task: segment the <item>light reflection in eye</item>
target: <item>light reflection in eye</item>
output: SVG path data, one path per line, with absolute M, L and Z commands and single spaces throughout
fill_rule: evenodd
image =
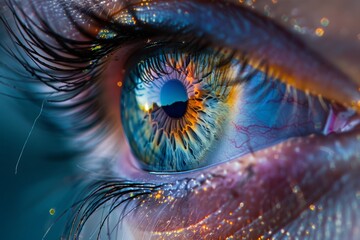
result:
M 88 198 L 84 205 L 77 206 L 78 214 L 73 217 L 74 224 L 67 233 L 70 239 L 73 233 L 83 237 L 93 233 L 94 228 L 102 235 L 107 236 L 111 228 L 110 236 L 115 238 L 120 230 L 123 234 L 127 226 L 119 226 L 123 216 L 127 216 L 123 224 L 131 224 L 127 233 L 136 237 L 161 238 L 183 238 L 185 234 L 191 238 L 217 238 L 229 236 L 251 238 L 272 235 L 271 231 L 277 231 L 311 203 L 319 198 L 334 181 L 348 169 L 339 161 L 333 163 L 341 169 L 334 171 L 326 155 L 320 151 L 312 154 L 313 150 L 308 146 L 320 146 L 333 148 L 338 160 L 344 158 L 344 151 L 348 154 L 345 160 L 354 159 L 360 155 L 353 146 L 359 141 L 355 132 L 339 135 L 347 126 L 340 125 L 341 130 L 325 121 L 327 117 L 317 111 L 308 111 L 315 109 L 326 109 L 329 103 L 324 104 L 316 97 L 302 93 L 300 90 L 289 91 L 287 84 L 292 85 L 315 95 L 320 94 L 328 98 L 334 95 L 334 91 L 320 92 L 320 87 L 310 80 L 311 74 L 319 84 L 323 71 L 314 71 L 314 69 L 326 69 L 330 66 L 323 66 L 321 61 L 309 61 L 315 65 L 301 75 L 308 84 L 302 85 L 295 73 L 299 73 L 299 67 L 308 66 L 299 60 L 318 59 L 307 51 L 299 57 L 295 51 L 303 48 L 288 40 L 283 50 L 284 34 L 278 42 L 274 41 L 257 51 L 253 50 L 265 43 L 264 39 L 274 38 L 282 31 L 275 27 L 271 28 L 271 22 L 262 19 L 256 28 L 246 21 L 246 29 L 257 29 L 255 32 L 246 32 L 247 36 L 253 36 L 250 41 L 239 41 L 236 35 L 202 35 L 210 39 L 228 39 L 223 43 L 229 47 L 234 47 L 234 41 L 257 60 L 249 64 L 254 67 L 261 66 L 257 53 L 262 52 L 263 56 L 275 70 L 269 72 L 275 82 L 270 89 L 261 84 L 261 90 L 272 94 L 266 106 L 259 106 L 259 101 L 250 102 L 251 98 L 256 96 L 251 89 L 260 86 L 249 84 L 249 93 L 241 97 L 233 97 L 239 101 L 235 106 L 249 106 L 247 112 L 263 125 L 267 124 L 279 132 L 271 132 L 272 139 L 286 140 L 291 137 L 323 132 L 325 126 L 339 136 L 341 147 L 333 143 L 336 135 L 329 137 L 310 137 L 293 139 L 272 147 L 261 149 L 271 144 L 268 138 L 249 144 L 253 149 L 245 150 L 230 162 L 224 163 L 214 167 L 184 174 L 154 175 L 143 171 L 124 161 L 118 161 L 123 155 L 130 154 L 126 149 L 117 157 L 115 166 L 120 165 L 121 171 L 111 170 L 112 174 L 120 179 L 116 181 L 98 181 L 98 188 L 90 189 Z M 188 24 L 179 25 L 183 27 L 195 22 L 199 25 L 194 30 L 200 31 L 204 26 L 195 16 L 201 16 L 199 9 L 206 7 L 211 10 L 212 4 L 193 3 L 186 5 L 184 1 L 182 7 L 187 10 L 182 11 Z M 295 134 L 280 131 L 287 121 L 296 121 L 303 119 L 315 121 L 317 117 L 320 124 L 305 121 L 311 128 Z M 339 103 L 349 107 L 349 99 L 357 100 L 353 85 L 347 81 L 335 100 Z M 301 114 L 292 120 L 280 115 L 275 111 L 271 115 L 273 108 L 299 111 L 300 106 L 293 107 L 293 99 L 301 101 L 305 107 Z M 175 14 L 149 7 L 153 13 L 145 10 L 141 13 L 150 13 L 152 22 L 140 16 L 133 24 L 139 24 L 139 20 L 149 23 L 166 24 L 165 20 L 157 22 L 153 16 L 175 16 Z M 234 126 L 238 131 L 232 131 L 232 146 L 237 146 L 240 132 L 247 130 L 258 136 L 264 132 L 245 129 L 238 122 L 240 114 L 235 114 Z M 218 10 L 213 22 L 222 25 L 228 20 L 240 26 L 239 13 L 231 17 Z M 111 49 L 105 40 L 89 47 L 91 52 L 101 52 L 107 56 Z M 165 34 L 150 38 L 144 37 L 144 41 L 139 41 L 137 48 L 143 47 L 145 42 L 149 44 L 160 42 Z M 349 113 L 345 108 L 332 104 L 333 117 L 338 120 L 339 113 Z M 342 75 L 331 69 L 325 79 L 344 79 Z M 234 13 L 238 11 L 253 20 L 261 16 L 252 15 L 243 9 L 238 9 L 232 6 Z M 84 111 L 90 108 L 88 103 L 87 108 L 80 109 L 85 119 L 98 115 Z M 265 68 L 259 67 L 258 75 L 252 76 L 256 79 L 264 79 Z M 278 98 L 282 99 L 285 95 L 288 102 L 279 105 L 269 103 Z M 162 27 L 161 31 L 155 31 L 159 26 L 152 28 L 150 24 L 150 30 L 159 33 L 164 30 L 168 35 L 173 29 Z M 323 187 L 316 190 L 310 189 L 316 181 L 321 182 Z M 114 137 L 112 143 L 124 145 L 123 138 Z M 101 215 L 98 209 L 102 211 L 112 210 L 110 215 Z M 285 55 L 293 65 L 293 70 L 284 59 Z M 103 122 L 95 126 L 99 128 L 112 122 Z M 205 30 L 207 34 L 213 31 L 211 24 Z M 267 106 L 267 115 L 258 111 Z M 267 31 L 261 30 L 264 25 L 275 32 Z M 98 62 L 90 62 L 95 66 L 104 59 L 99 57 Z M 124 80 L 120 85 L 125 87 L 130 82 Z M 114 70 L 117 77 L 125 72 Z M 273 123 L 267 119 L 273 118 L 281 122 Z M 276 81 L 286 77 L 285 84 Z M 256 151 L 251 155 L 241 156 L 250 151 Z M 265 36 L 261 41 L 256 41 L 256 37 Z M 247 116 L 249 122 L 255 121 L 253 117 Z M 126 94 L 123 87 L 121 96 L 125 98 Z M 340 83 L 332 83 L 331 90 Z M 148 29 L 140 25 L 140 31 Z M 108 108 L 114 113 L 120 110 Z M 347 121 L 351 118 L 346 117 L 340 122 Z M 270 57 L 279 56 L 272 62 Z M 101 80 L 112 82 L 113 78 Z M 287 94 L 296 92 L 296 97 Z M 357 119 L 357 114 L 348 115 Z M 279 124 L 279 129 L 274 128 L 274 124 Z M 213 160 L 220 161 L 216 154 Z M 291 73 L 279 74 L 286 70 Z M 313 174 L 310 179 L 306 172 Z M 108 40 L 112 40 L 118 36 L 113 36 Z M 81 72 L 87 74 L 87 68 Z M 124 67 L 118 64 L 117 69 Z M 314 159 L 324 159 L 315 162 Z M 260 94 L 259 99 L 265 98 Z M 281 47 L 270 48 L 276 45 Z M 188 39 L 184 37 L 185 44 Z

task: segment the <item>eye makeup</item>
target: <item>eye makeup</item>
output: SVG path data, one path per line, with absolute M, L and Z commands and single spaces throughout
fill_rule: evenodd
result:
M 270 69 L 270 73 L 276 76 L 285 83 L 316 96 L 320 96 L 336 101 L 344 106 L 358 110 L 360 105 L 360 92 L 356 84 L 344 74 L 331 67 L 326 61 L 320 58 L 290 34 L 283 30 L 277 25 L 273 23 L 269 24 L 264 18 L 253 13 L 249 14 L 248 10 L 241 8 L 232 8 L 232 4 L 218 6 L 217 4 L 209 3 L 204 3 L 196 5 L 179 2 L 164 1 L 160 3 L 149 4 L 145 6 L 136 6 L 135 12 L 135 18 L 142 23 L 146 24 L 166 26 L 172 28 L 176 27 L 193 29 L 199 37 L 210 36 L 211 41 L 215 43 L 220 41 L 224 45 L 240 51 L 251 54 L 253 62 L 266 61 Z M 232 16 L 229 20 L 223 17 L 222 12 L 223 11 Z M 322 92 L 324 81 L 326 81 L 327 91 Z M 127 14 L 124 19 L 120 18 L 119 21 L 129 22 Z M 161 16 L 156 14 L 158 10 L 162 12 Z M 289 52 L 295 52 L 298 54 L 289 54 Z M 337 90 L 342 88 L 342 93 Z M 186 16 L 196 16 L 190 18 Z M 225 23 L 226 27 L 221 26 Z M 147 11 L 143 11 L 146 7 Z
M 81 202 L 73 206 L 74 213 L 64 234 L 68 239 L 76 239 L 93 234 L 93 228 L 97 235 L 116 239 L 125 232 L 135 238 L 163 239 L 199 238 L 267 238 L 278 232 L 330 189 L 332 185 L 350 171 L 357 171 L 359 154 L 356 149 L 359 139 L 356 124 L 358 117 L 356 113 L 342 119 L 339 113 L 351 111 L 343 107 L 351 107 L 357 112 L 358 89 L 352 81 L 315 55 L 291 35 L 269 20 L 238 6 L 216 2 L 164 1 L 132 2 L 132 3 L 111 15 L 74 7 L 81 13 L 85 12 L 94 25 L 88 28 L 74 20 L 76 27 L 86 40 L 72 40 L 56 34 L 47 25 L 42 26 L 59 46 L 46 53 L 50 56 L 41 60 L 43 69 L 36 77 L 52 86 L 56 80 L 55 89 L 63 93 L 77 93 L 71 100 L 74 119 L 79 125 L 79 135 L 92 144 L 94 156 L 100 151 L 106 157 L 95 160 L 102 168 L 104 159 L 115 159 L 106 163 L 110 177 L 105 177 L 90 187 Z M 228 161 L 183 173 L 150 173 L 135 166 L 129 160 L 133 155 L 125 140 L 121 125 L 119 103 L 126 90 L 126 71 L 129 66 L 127 60 L 133 59 L 136 63 L 139 58 L 132 56 L 136 53 L 144 57 L 144 53 L 136 50 L 148 50 L 174 42 L 210 48 L 225 47 L 249 56 L 246 63 L 261 73 L 279 82 L 278 87 L 286 92 L 293 87 L 302 92 L 304 99 L 318 101 L 319 110 L 328 107 L 334 112 L 330 121 L 321 120 L 328 130 L 325 134 L 301 137 L 287 136 L 270 147 L 256 149 Z M 47 49 L 40 37 L 28 45 L 39 44 Z M 349 124 L 340 124 L 352 118 L 355 126 L 348 129 Z M 103 134 L 100 141 L 97 129 L 106 128 Z M 92 99 L 92 103 L 80 104 L 85 99 Z M 325 81 L 329 91 L 322 90 Z M 28 36 L 36 37 L 35 32 L 30 32 Z M 235 123 L 233 135 L 238 133 Z M 90 124 L 87 119 L 98 119 Z M 72 75 L 74 82 L 66 80 Z M 28 54 L 34 54 L 28 46 Z M 66 107 L 66 101 L 59 104 Z M 129 107 L 126 103 L 122 108 Z

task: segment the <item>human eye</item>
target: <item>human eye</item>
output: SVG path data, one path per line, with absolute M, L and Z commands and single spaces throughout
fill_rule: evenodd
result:
M 77 163 L 93 174 L 84 176 L 83 170 L 76 170 L 81 179 L 77 180 L 83 189 L 70 209 L 63 237 L 69 239 L 91 238 L 128 239 L 250 239 L 319 236 L 330 240 L 332 232 L 328 229 L 337 217 L 349 214 L 343 207 L 344 199 L 336 203 L 338 195 L 356 198 L 356 194 L 349 196 L 347 190 L 358 187 L 354 180 L 358 172 L 360 95 L 358 84 L 314 53 L 291 34 L 271 20 L 248 9 L 231 3 L 198 1 L 170 1 L 98 2 L 90 4 L 86 1 L 72 2 L 65 1 L 38 8 L 32 1 L 29 8 L 10 2 L 9 6 L 17 18 L 17 29 L 7 25 L 13 36 L 23 54 L 18 59 L 33 76 L 42 83 L 29 90 L 43 91 L 42 96 L 49 106 L 49 121 L 63 130 L 72 145 L 84 152 Z M 351 225 L 335 234 L 353 234 Z M 54 30 L 60 26 L 67 26 L 60 31 Z M 26 11 L 34 13 L 29 18 Z M 59 21 L 52 22 L 55 15 Z

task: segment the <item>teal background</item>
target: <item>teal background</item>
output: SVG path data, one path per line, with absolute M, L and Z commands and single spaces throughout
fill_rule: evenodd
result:
M 8 240 L 27 239 L 41 239 L 50 226 L 72 202 L 77 189 L 73 187 L 76 165 L 73 160 L 73 153 L 65 144 L 62 134 L 53 130 L 43 116 L 40 117 L 29 139 L 20 162 L 17 175 L 15 175 L 15 166 L 23 145 L 32 125 L 40 110 L 41 102 L 31 102 L 27 100 L 20 100 L 3 95 L 14 91 L 0 83 L 0 159 L 1 163 L 0 172 L 0 239 Z M 53 227 L 46 239 L 58 239 L 63 228 L 66 217 L 64 217 Z M 0 81 L 7 81 L 3 76 L 12 77 L 0 66 Z M 15 64 L 8 60 L 1 51 L 0 62 Z M 0 40 L 3 44 L 6 34 L 0 30 Z M 50 208 L 56 208 L 55 216 L 49 214 Z

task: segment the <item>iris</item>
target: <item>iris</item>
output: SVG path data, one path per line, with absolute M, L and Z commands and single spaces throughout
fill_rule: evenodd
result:
M 124 90 L 121 96 L 121 117 L 125 133 L 133 152 L 143 169 L 151 171 L 182 171 L 194 169 L 209 164 L 205 160 L 216 142 L 220 138 L 230 112 L 229 102 L 232 98 L 235 88 L 229 87 L 228 79 L 232 79 L 238 69 L 238 65 L 230 63 L 220 66 L 225 56 L 216 57 L 208 53 L 193 53 L 182 51 L 168 50 L 139 60 L 137 65 L 129 73 L 124 84 Z

